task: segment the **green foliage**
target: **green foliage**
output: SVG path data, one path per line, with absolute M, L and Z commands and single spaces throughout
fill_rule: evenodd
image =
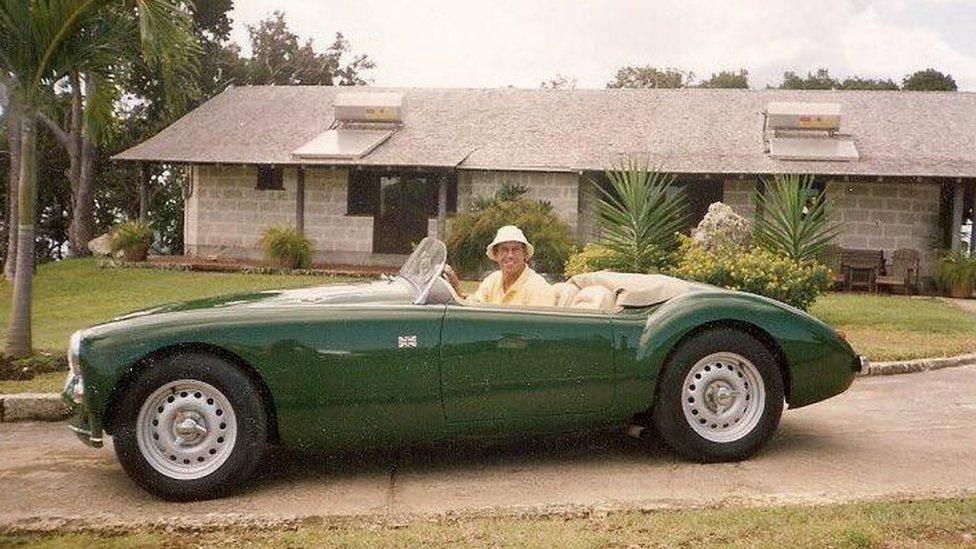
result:
M 976 255 L 971 256 L 960 250 L 944 252 L 940 257 L 937 263 L 934 276 L 936 282 L 942 289 L 947 289 L 954 285 L 971 286 L 976 285 Z
M 707 250 L 688 237 L 681 236 L 682 243 L 679 264 L 669 273 L 677 277 L 706 283 L 721 287 L 763 295 L 805 310 L 822 294 L 829 288 L 830 280 L 828 269 L 815 261 L 808 260 L 798 261 L 758 246 L 743 248 L 733 246 L 716 248 Z
M 360 54 L 346 60 L 351 48 L 347 39 L 340 33 L 336 33 L 334 40 L 324 51 L 317 51 L 311 39 L 300 41 L 299 37 L 289 29 L 281 11 L 276 11 L 255 26 L 248 26 L 252 57 L 243 59 L 238 71 L 237 84 L 264 85 L 367 85 L 365 73 L 376 65 L 368 56 Z
M 613 80 L 607 83 L 607 88 L 679 88 L 688 87 L 694 79 L 694 73 L 674 68 L 659 69 L 645 64 L 645 66 L 629 66 L 621 67 L 617 72 Z
M 153 231 L 149 224 L 141 222 L 137 220 L 132 220 L 121 223 L 117 226 L 110 240 L 110 248 L 113 253 L 125 250 L 136 250 L 142 248 L 148 248 L 152 241 L 153 237 Z
M 813 72 L 808 72 L 806 77 L 799 76 L 793 71 L 784 71 L 782 83 L 778 87 L 781 89 L 787 89 L 810 90 L 820 89 L 824 90 L 837 89 L 839 85 L 838 81 L 830 75 L 828 68 L 820 68 Z
M 749 89 L 748 78 L 748 71 L 745 69 L 740 69 L 736 72 L 723 70 L 718 73 L 712 73 L 710 78 L 701 82 L 697 87 L 704 88 L 742 89 Z
M 535 254 L 530 262 L 536 271 L 548 273 L 562 273 L 564 264 L 576 244 L 568 225 L 554 212 L 550 203 L 525 197 L 525 187 L 504 184 L 492 199 L 476 200 L 471 211 L 459 214 L 453 218 L 446 241 L 452 266 L 465 276 L 478 276 L 495 266 L 485 254 L 486 245 L 491 242 L 500 227 L 511 224 L 519 227 L 534 246 Z
M 812 260 L 819 256 L 841 231 L 841 226 L 830 221 L 828 206 L 823 192 L 817 191 L 813 185 L 813 176 L 778 175 L 766 183 L 765 193 L 756 193 L 756 202 L 761 214 L 757 222 L 755 237 L 759 245 L 796 261 Z
M 856 76 L 846 78 L 839 84 L 838 89 L 845 90 L 899 90 L 899 85 L 890 79 L 873 79 L 863 78 Z
M 609 191 L 594 183 L 602 195 L 596 205 L 601 236 L 600 243 L 622 259 L 624 270 L 629 272 L 644 273 L 663 268 L 678 245 L 677 233 L 685 227 L 689 214 L 687 200 L 683 189 L 674 186 L 674 176 L 649 169 L 638 161 L 630 160 L 619 166 L 612 166 L 604 172 L 611 186 Z
M 579 251 L 570 256 L 565 265 L 565 276 L 570 277 L 579 274 L 605 270 L 622 272 L 627 270 L 626 260 L 608 247 L 595 243 L 588 243 Z
M 902 83 L 902 90 L 925 91 L 957 91 L 957 84 L 952 76 L 931 68 L 918 71 L 910 75 L 905 76 Z
M 309 268 L 311 262 L 313 250 L 311 241 L 305 236 L 292 227 L 270 226 L 264 232 L 261 239 L 261 244 L 269 261 L 276 266 L 287 269 Z

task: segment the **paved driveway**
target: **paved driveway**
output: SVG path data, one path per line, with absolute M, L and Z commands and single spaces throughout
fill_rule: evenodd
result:
M 330 457 L 278 456 L 275 469 L 243 494 L 217 501 L 177 504 L 156 500 L 130 483 L 109 448 L 93 451 L 77 442 L 61 424 L 0 424 L 0 526 L 104 525 L 114 523 L 149 523 L 186 524 L 278 521 L 309 516 L 429 514 L 589 508 L 656 507 L 742 503 L 817 502 L 916 496 L 976 494 L 976 366 L 905 375 L 859 379 L 847 393 L 824 403 L 785 413 L 779 433 L 756 458 L 743 463 L 703 465 L 681 462 L 659 444 L 646 444 L 612 432 L 579 437 L 553 437 L 486 447 L 472 445 L 364 453 Z

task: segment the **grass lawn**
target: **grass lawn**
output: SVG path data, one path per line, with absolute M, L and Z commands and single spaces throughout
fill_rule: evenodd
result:
M 757 508 L 732 508 L 640 512 L 632 511 L 580 517 L 561 516 L 516 518 L 452 519 L 379 525 L 357 522 L 333 524 L 307 524 L 293 528 L 251 529 L 240 527 L 222 530 L 194 531 L 189 539 L 185 531 L 155 532 L 0 534 L 0 545 L 47 547 L 77 546 L 96 547 L 193 546 L 242 546 L 413 547 L 417 546 L 566 547 L 666 547 L 707 546 L 766 547 L 852 547 L 929 546 L 959 547 L 976 545 L 976 498 L 961 499 Z
M 35 350 L 46 353 L 62 354 L 71 332 L 125 313 L 163 303 L 229 293 L 330 283 L 346 279 L 332 277 L 184 272 L 149 269 L 100 269 L 95 260 L 89 258 L 43 264 L 39 268 L 35 281 L 34 315 L 32 326 Z M 976 315 L 958 309 L 936 298 L 847 294 L 830 294 L 819 299 L 811 309 L 811 313 L 845 332 L 855 349 L 875 361 L 895 360 L 976 352 Z M 27 381 L 0 381 L 0 393 L 28 391 L 58 391 L 63 380 L 63 373 L 46 373 Z M 6 328 L 10 304 L 11 284 L 0 280 L 0 339 Z M 465 291 L 473 292 L 478 283 L 465 281 Z
M 952 355 L 976 352 L 976 315 L 957 308 L 937 298 L 859 294 L 844 294 L 834 293 L 819 298 L 809 312 L 828 324 L 846 333 L 848 340 L 859 353 L 867 355 L 872 361 L 884 361 Z

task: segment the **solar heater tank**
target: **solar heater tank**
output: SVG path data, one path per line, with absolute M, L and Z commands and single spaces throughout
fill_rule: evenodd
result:
M 343 92 L 337 94 L 334 101 L 335 119 L 341 122 L 365 123 L 372 122 L 401 123 L 403 118 L 404 104 L 402 93 L 380 92 Z
M 774 130 L 816 130 L 832 132 L 839 131 L 841 122 L 841 105 L 837 103 L 778 102 L 769 102 L 766 109 L 766 123 L 768 128 Z

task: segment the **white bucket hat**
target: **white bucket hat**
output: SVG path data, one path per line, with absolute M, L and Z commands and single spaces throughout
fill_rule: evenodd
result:
M 494 247 L 500 243 L 509 242 L 518 242 L 526 245 L 527 255 L 527 260 L 533 256 L 534 252 L 534 248 L 532 244 L 528 242 L 521 229 L 514 225 L 508 225 L 500 227 L 497 232 L 495 238 L 486 248 L 486 254 L 490 259 L 495 260 L 494 253 Z

